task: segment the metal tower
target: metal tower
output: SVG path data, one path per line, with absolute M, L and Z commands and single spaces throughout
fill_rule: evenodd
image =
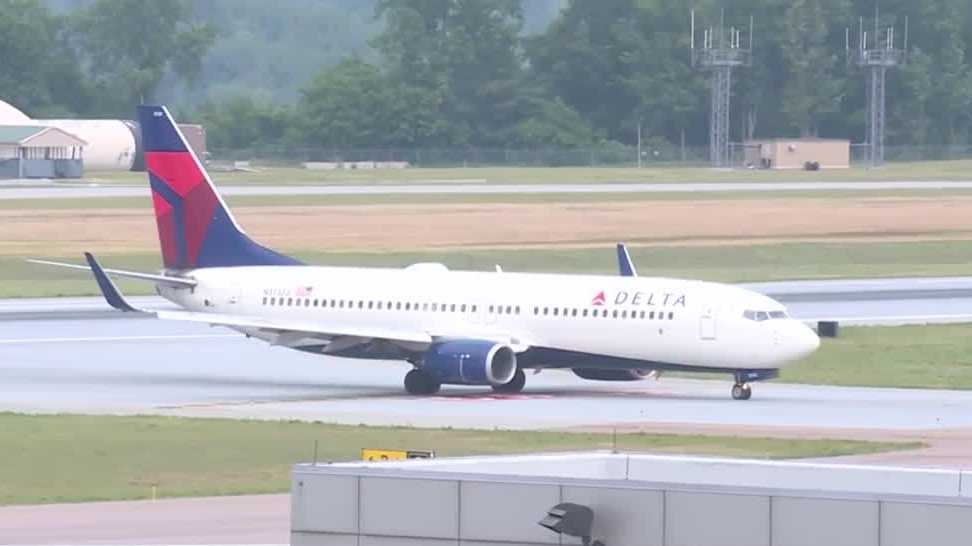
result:
M 750 18 L 749 39 L 748 48 L 741 48 L 741 30 L 733 27 L 727 30 L 724 25 L 724 13 L 718 28 L 708 28 L 703 31 L 703 43 L 700 48 L 696 48 L 695 11 L 691 15 L 691 48 L 693 65 L 710 72 L 711 111 L 710 109 L 710 159 L 713 167 L 731 167 L 729 131 L 732 79 L 733 68 L 744 66 L 750 66 L 752 58 L 753 22 Z
M 905 17 L 904 47 L 900 50 L 895 47 L 895 27 L 889 27 L 884 30 L 883 36 L 878 36 L 879 13 L 876 9 L 874 33 L 870 37 L 864 29 L 864 19 L 860 18 L 857 50 L 852 52 L 850 44 L 850 29 L 846 31 L 845 49 L 848 53 L 849 60 L 868 71 L 866 79 L 866 115 L 865 144 L 870 165 L 874 167 L 883 164 L 885 155 L 886 107 L 886 82 L 888 69 L 894 68 L 905 63 L 908 40 L 908 19 Z

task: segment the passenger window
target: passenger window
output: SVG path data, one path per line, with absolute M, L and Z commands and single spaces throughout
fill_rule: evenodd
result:
M 543 315 L 548 315 L 548 308 L 544 307 L 546 308 L 543 308 Z
M 288 298 L 287 303 L 288 306 L 292 306 L 293 304 L 293 298 Z
M 466 304 L 462 304 L 460 307 L 460 311 L 464 313 L 466 312 Z
M 471 310 L 471 312 L 475 313 L 477 310 L 477 305 L 472 305 Z
M 539 315 L 539 307 L 534 307 L 534 316 Z
M 589 316 L 588 315 L 588 309 L 584 309 L 582 312 L 582 316 L 585 317 Z
M 436 303 L 432 303 L 431 306 L 431 311 L 433 311 L 433 312 L 437 310 L 437 305 Z
M 627 318 L 627 312 L 625 309 L 623 312 L 622 310 L 621 318 Z
M 559 316 L 559 308 L 554 308 L 553 311 L 553 316 Z
M 668 318 L 669 320 L 673 320 L 674 316 L 674 314 L 673 312 L 669 312 L 668 314 Z
M 618 311 L 616 310 L 615 309 L 612 313 L 612 318 L 617 318 L 618 316 Z
M 409 311 L 411 306 L 410 303 L 405 303 L 405 310 L 408 311 Z
M 645 319 L 645 315 L 646 315 L 645 311 L 640 311 L 640 319 Z
M 451 304 L 450 307 L 450 312 L 455 312 L 456 310 L 456 306 L 455 304 Z
M 512 306 L 507 306 L 506 309 L 506 314 L 512 314 Z
M 359 309 L 363 309 L 364 307 L 364 302 L 363 300 L 359 300 L 358 303 L 358 307 Z
M 516 306 L 515 309 L 515 314 L 518 315 L 520 314 L 521 310 L 520 311 L 520 306 Z

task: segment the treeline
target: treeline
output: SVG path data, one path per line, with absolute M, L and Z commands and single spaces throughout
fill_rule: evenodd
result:
M 266 103 L 244 95 L 206 105 L 199 113 L 209 126 L 215 147 L 236 148 L 282 144 L 317 148 L 536 147 L 581 147 L 636 142 L 638 124 L 653 147 L 706 144 L 708 139 L 709 94 L 706 74 L 691 66 L 689 9 L 697 9 L 699 26 L 717 25 L 724 7 L 727 26 L 748 27 L 750 14 L 756 19 L 753 66 L 737 71 L 733 91 L 732 139 L 775 136 L 863 137 L 866 105 L 864 74 L 845 58 L 845 28 L 856 28 L 861 15 L 873 29 L 874 0 L 736 0 L 732 2 L 664 0 L 571 0 L 543 33 L 523 34 L 523 0 L 378 0 L 376 9 L 383 28 L 372 42 L 376 54 L 365 58 L 353 55 L 320 71 L 291 104 Z M 944 145 L 972 142 L 972 6 L 968 0 L 882 0 L 879 27 L 896 26 L 899 47 L 903 45 L 904 16 L 910 17 L 908 64 L 891 72 L 887 83 L 889 144 Z
M 3 0 L 8 9 L 0 11 L 0 96 L 32 113 L 127 116 L 136 102 L 172 97 L 171 90 L 220 79 L 221 93 L 182 94 L 176 104 L 178 114 L 206 123 L 212 148 L 233 149 L 275 146 L 309 148 L 575 148 L 635 142 L 638 124 L 653 147 L 706 144 L 708 137 L 708 89 L 706 75 L 690 65 L 689 10 L 696 9 L 700 27 L 716 25 L 724 8 L 727 26 L 746 27 L 751 14 L 756 20 L 753 66 L 737 70 L 733 88 L 733 139 L 773 136 L 863 137 L 865 104 L 865 74 L 845 61 L 845 27 L 855 28 L 861 15 L 873 29 L 874 0 L 597 0 L 368 0 L 367 16 L 351 11 L 344 21 L 370 20 L 367 41 L 342 40 L 344 46 L 321 51 L 296 45 L 275 49 L 263 46 L 275 36 L 307 36 L 306 43 L 316 44 L 312 26 L 284 1 L 271 11 L 280 15 L 248 33 L 239 13 L 276 4 L 242 0 L 236 13 L 222 1 L 59 0 L 75 9 L 52 13 L 36 0 Z M 908 64 L 891 72 L 887 83 L 889 144 L 944 145 L 972 142 L 972 3 L 967 0 L 881 0 L 880 28 L 895 25 L 900 47 L 905 15 L 910 18 Z M 527 25 L 528 11 L 537 12 L 539 6 L 551 13 L 563 7 L 552 23 Z M 265 92 L 284 79 L 297 93 Z M 333 22 L 320 32 L 341 35 L 340 25 Z M 273 74 L 274 56 L 282 67 L 302 67 Z M 322 0 L 318 5 L 334 7 L 339 0 Z M 265 48 L 275 52 L 269 57 L 253 54 Z

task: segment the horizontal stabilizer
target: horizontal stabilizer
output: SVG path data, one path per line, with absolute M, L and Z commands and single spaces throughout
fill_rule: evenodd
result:
M 175 287 L 193 287 L 197 284 L 194 279 L 136 272 L 113 269 L 102 269 L 109 276 L 127 278 L 138 280 L 153 282 L 164 285 Z M 92 271 L 91 265 L 79 265 L 43 260 L 29 259 L 28 262 L 37 264 L 53 266 L 84 271 Z

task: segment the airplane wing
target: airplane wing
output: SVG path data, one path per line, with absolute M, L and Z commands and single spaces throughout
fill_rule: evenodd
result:
M 469 336 L 467 332 L 443 332 L 435 333 L 377 326 L 350 326 L 344 323 L 331 323 L 316 320 L 311 321 L 224 314 L 183 311 L 152 310 L 136 308 L 124 297 L 110 278 L 108 273 L 90 253 L 84 254 L 91 270 L 106 301 L 113 307 L 125 312 L 141 312 L 155 315 L 158 319 L 197 322 L 252 331 L 271 338 L 274 344 L 291 346 L 310 338 L 326 341 L 336 347 L 354 345 L 374 340 L 379 340 L 424 346 L 443 339 L 468 338 L 492 340 L 510 345 L 517 352 L 524 352 L 530 346 L 516 337 L 493 333 L 486 336 Z
M 175 320 L 206 323 L 212 325 L 251 329 L 280 334 L 284 333 L 303 334 L 307 337 L 321 337 L 327 339 L 341 337 L 349 337 L 367 339 L 381 339 L 413 343 L 428 344 L 433 343 L 433 337 L 427 333 L 391 328 L 349 326 L 344 324 L 331 324 L 320 321 L 295 321 L 261 317 L 180 311 L 156 311 L 156 317 L 165 320 Z
M 626 246 L 624 243 L 617 243 L 617 253 L 620 275 L 626 277 L 637 277 L 637 271 Z

